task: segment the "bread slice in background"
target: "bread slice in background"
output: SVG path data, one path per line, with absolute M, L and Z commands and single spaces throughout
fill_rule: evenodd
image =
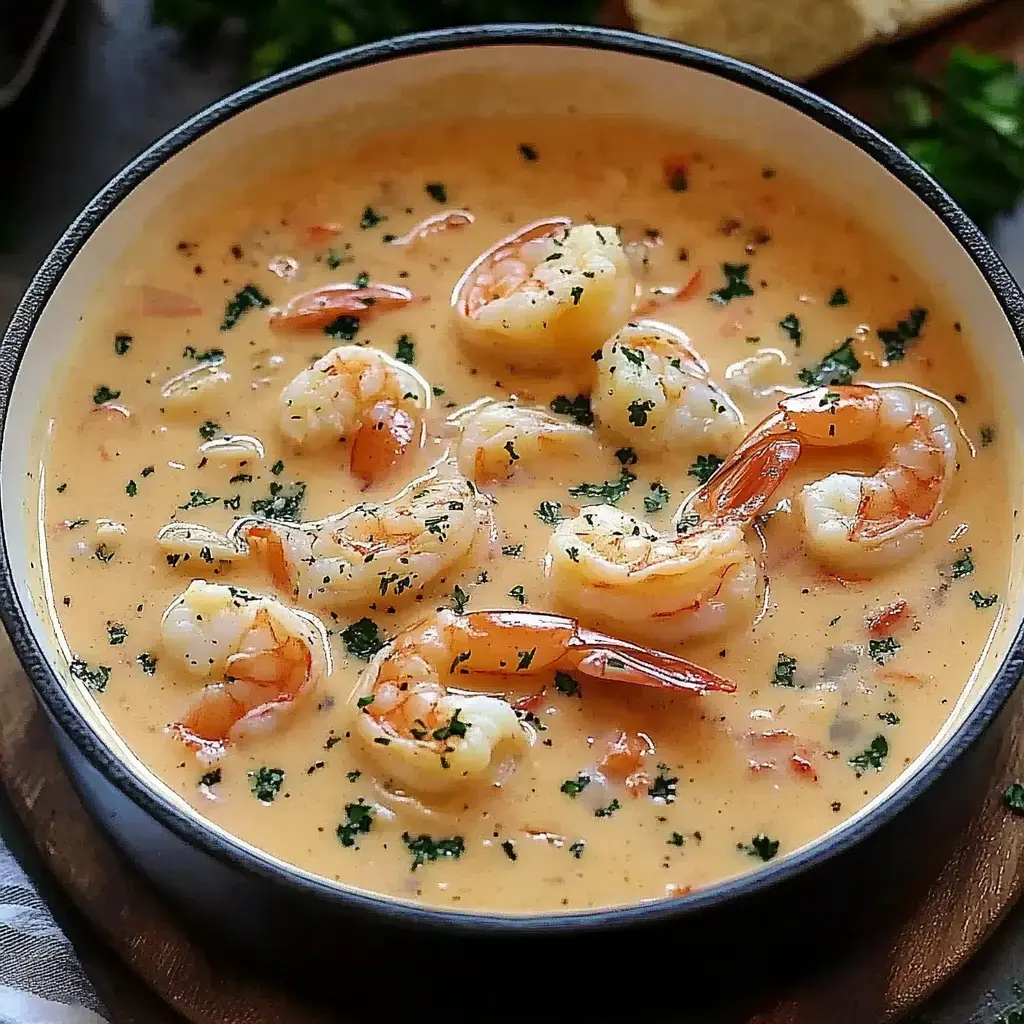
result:
M 874 44 L 917 31 L 974 6 L 985 0 L 627 0 L 628 10 L 639 32 L 676 39 L 726 54 L 767 68 L 788 78 L 805 79 L 848 58 Z

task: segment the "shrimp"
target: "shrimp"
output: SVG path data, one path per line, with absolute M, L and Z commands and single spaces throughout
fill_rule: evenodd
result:
M 604 680 L 699 693 L 714 690 L 733 692 L 736 684 L 684 659 L 581 628 L 576 620 L 542 612 L 483 611 L 460 615 L 444 610 L 406 631 L 378 652 L 358 680 L 349 702 L 360 711 L 356 724 L 358 735 L 398 785 L 414 790 L 438 792 L 472 781 L 494 782 L 501 762 L 522 753 L 529 740 L 511 704 L 503 697 L 452 690 L 450 683 L 474 675 L 513 679 L 567 670 Z
M 559 451 L 578 451 L 582 443 L 594 436 L 588 428 L 570 423 L 539 408 L 524 406 L 510 402 L 475 404 L 449 418 L 448 423 L 462 429 L 458 448 L 458 463 L 463 472 L 480 485 L 509 480 L 531 462 L 537 462 Z
M 437 473 L 414 482 L 385 503 L 365 502 L 323 520 L 298 524 L 250 518 L 238 520 L 227 534 L 232 548 L 246 549 L 265 561 L 277 586 L 285 593 L 320 608 L 338 609 L 386 598 L 388 602 L 415 597 L 453 565 L 468 554 L 478 537 L 490 531 L 490 506 L 462 475 Z
M 309 693 L 333 671 L 327 633 L 322 623 L 310 614 L 288 608 L 276 600 L 235 587 L 194 580 L 164 613 L 160 629 L 164 649 L 189 674 L 209 681 L 196 701 L 169 730 L 202 755 L 214 758 L 248 733 L 275 728 L 283 714 L 293 709 L 295 702 Z
M 913 555 L 925 540 L 927 527 L 936 521 L 957 467 L 956 415 L 946 404 L 928 393 L 905 385 L 868 385 L 824 386 L 780 401 L 778 410 L 754 430 L 720 472 L 736 460 L 743 460 L 746 449 L 772 436 L 789 437 L 808 448 L 873 447 L 885 451 L 885 460 L 876 474 L 834 473 L 803 487 L 794 505 L 803 522 L 806 547 L 811 555 L 834 570 L 872 573 Z
M 752 615 L 759 579 L 758 564 L 744 538 L 744 530 L 760 512 L 799 455 L 799 445 L 785 438 L 770 438 L 748 450 L 745 458 L 709 480 L 686 508 L 699 511 L 679 513 L 675 531 L 663 534 L 644 521 L 609 505 L 585 506 L 577 517 L 559 522 L 548 543 L 548 569 L 556 602 L 586 622 L 615 628 L 624 635 L 643 641 L 676 642 L 689 637 L 718 632 Z
M 600 344 L 628 318 L 636 296 L 636 285 L 616 229 L 606 226 L 574 225 L 564 217 L 533 222 L 484 251 L 468 268 L 454 288 L 451 301 L 460 334 L 465 342 L 519 368 L 552 370 L 572 363 L 583 364 Z
M 270 326 L 276 330 L 299 331 L 324 329 L 340 317 L 346 316 L 362 320 L 383 311 L 403 308 L 413 301 L 413 293 L 404 287 L 382 284 L 341 283 L 324 286 L 301 294 L 291 299 L 283 309 L 271 311 Z
M 603 344 L 598 365 L 598 378 L 590 403 L 602 431 L 642 452 L 678 452 L 680 448 L 725 452 L 733 449 L 743 417 L 728 396 L 709 378 L 710 368 L 681 330 L 655 320 L 640 320 L 628 324 Z
M 333 443 L 351 441 L 350 469 L 366 485 L 383 477 L 395 467 L 409 448 L 425 442 L 423 416 L 431 403 L 431 388 L 414 369 L 377 350 L 348 344 L 333 349 L 295 377 L 282 391 L 280 402 L 280 426 L 283 433 L 298 446 L 323 448 Z

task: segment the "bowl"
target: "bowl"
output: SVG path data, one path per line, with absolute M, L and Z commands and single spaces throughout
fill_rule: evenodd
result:
M 357 891 L 279 861 L 206 821 L 145 767 L 113 731 L 89 691 L 69 677 L 46 610 L 52 600 L 39 573 L 38 521 L 40 409 L 87 297 L 149 216 L 243 145 L 328 119 L 342 133 L 494 110 L 525 115 L 559 109 L 594 115 L 639 116 L 725 140 L 761 155 L 767 165 L 794 168 L 882 236 L 957 308 L 1010 418 L 1001 430 L 1010 445 L 1024 432 L 1024 406 L 1010 398 L 1024 390 L 1024 297 L 981 233 L 928 175 L 871 129 L 817 96 L 751 65 L 674 43 L 616 31 L 562 26 L 485 26 L 404 37 L 336 54 L 254 84 L 199 112 L 134 159 L 89 203 L 45 260 L 14 315 L 0 348 L 0 611 L 84 802 L 125 853 L 181 910 L 228 949 L 328 991 L 336 991 L 340 971 L 376 970 L 396 941 L 430 941 L 434 959 L 461 964 L 459 985 L 486 984 L 497 955 L 568 958 L 589 968 L 559 971 L 547 992 L 606 1007 L 592 968 L 616 970 L 636 961 L 636 941 L 662 942 L 700 978 L 688 1000 L 734 987 L 737 955 L 750 988 L 774 983 L 870 933 L 873 924 L 912 900 L 970 811 L 991 789 L 991 765 L 1006 732 L 1005 706 L 1024 669 L 1024 603 L 1015 545 L 1013 583 L 986 659 L 933 743 L 878 798 L 827 834 L 756 872 L 670 899 L 630 907 L 535 916 L 453 913 Z M 265 170 L 295 150 L 267 144 Z M 828 941 L 812 941 L 811 922 L 828 922 Z M 227 188 L 258 169 L 238 166 Z M 346 1007 L 362 998 L 354 986 Z

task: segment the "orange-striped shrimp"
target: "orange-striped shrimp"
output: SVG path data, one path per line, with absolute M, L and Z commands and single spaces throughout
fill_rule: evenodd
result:
M 456 691 L 453 684 L 479 677 L 500 678 L 513 687 L 514 681 L 559 670 L 580 673 L 595 679 L 694 693 L 735 690 L 735 683 L 687 660 L 580 627 L 576 620 L 544 612 L 522 611 L 481 611 L 461 615 L 443 611 L 406 631 L 381 650 L 362 673 L 350 697 L 351 706 L 358 710 L 357 733 L 392 781 L 413 791 L 440 792 L 469 782 L 494 781 L 501 762 L 523 752 L 529 741 L 510 702 L 504 697 Z
M 350 317 L 362 321 L 381 312 L 403 308 L 415 300 L 412 292 L 404 287 L 379 283 L 361 284 L 346 282 L 319 287 L 294 297 L 281 309 L 271 311 L 270 324 L 275 330 L 292 331 L 321 330 L 328 327 L 341 316 Z

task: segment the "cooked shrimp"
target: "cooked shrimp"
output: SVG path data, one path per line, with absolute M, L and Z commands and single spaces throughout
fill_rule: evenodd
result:
M 594 436 L 588 428 L 570 423 L 540 408 L 526 406 L 511 401 L 476 404 L 451 416 L 448 422 L 462 430 L 457 452 L 461 470 L 479 485 L 508 480 L 530 464 L 561 451 L 579 451 L 581 445 Z
M 181 719 L 170 727 L 189 746 L 207 756 L 214 756 L 249 732 L 273 729 L 284 714 L 331 672 L 331 658 L 326 631 L 320 621 L 308 613 L 287 608 L 278 601 L 238 588 L 194 580 L 164 613 L 161 628 L 163 647 L 190 675 L 212 680 Z
M 710 379 L 710 368 L 681 330 L 654 320 L 641 320 L 627 324 L 604 344 L 598 364 L 598 378 L 590 403 L 602 431 L 640 451 L 679 453 L 680 448 L 722 452 L 733 449 L 743 418 L 729 397 Z
M 577 517 L 560 522 L 548 542 L 549 569 L 556 601 L 586 622 L 607 626 L 636 639 L 665 643 L 719 631 L 752 616 L 759 577 L 757 563 L 744 538 L 744 530 L 775 491 L 799 453 L 799 445 L 784 438 L 772 438 L 748 450 L 745 459 L 712 478 L 692 503 L 699 511 L 678 518 L 676 531 L 662 534 L 644 521 L 609 505 L 585 506 Z
M 511 365 L 531 369 L 562 367 L 571 363 L 584 363 L 595 349 L 628 318 L 636 295 L 636 286 L 616 230 L 608 226 L 574 225 L 564 217 L 531 223 L 488 249 L 468 268 L 453 290 L 452 304 L 460 334 L 466 342 Z
M 402 236 L 392 239 L 391 244 L 398 246 L 406 246 L 440 233 L 461 228 L 472 224 L 475 220 L 474 214 L 466 210 L 448 210 L 431 215 L 420 221 Z
M 494 781 L 501 761 L 522 751 L 528 740 L 511 704 L 503 697 L 459 692 L 450 688 L 452 682 L 476 675 L 514 679 L 551 673 L 557 669 L 578 672 L 598 679 L 700 693 L 710 690 L 734 691 L 734 683 L 681 658 L 580 628 L 576 620 L 541 612 L 480 611 L 463 615 L 443 611 L 406 631 L 380 651 L 360 677 L 349 700 L 361 710 L 357 723 L 358 733 L 398 785 L 417 791 L 440 791 L 471 781 Z
M 348 345 L 336 347 L 300 373 L 283 389 L 280 400 L 280 424 L 282 432 L 300 447 L 322 447 L 345 441 L 351 442 L 350 467 L 355 476 L 368 483 L 378 480 L 394 468 L 411 446 L 422 445 L 425 439 L 423 415 L 431 404 L 431 388 L 414 369 L 375 349 Z
M 460 475 L 445 473 L 446 466 L 438 474 L 416 481 L 387 502 L 364 502 L 336 515 L 319 521 L 297 524 L 248 518 L 237 521 L 228 534 L 233 547 L 246 548 L 265 561 L 279 589 L 316 607 L 338 609 L 385 599 L 389 602 L 419 596 L 436 578 L 469 553 L 475 541 L 489 532 L 490 508 L 468 480 Z
M 832 568 L 860 573 L 878 571 L 913 554 L 925 539 L 925 529 L 937 519 L 957 466 L 958 453 L 956 415 L 945 403 L 923 391 L 904 385 L 848 385 L 823 387 L 780 401 L 778 411 L 757 427 L 727 464 L 743 459 L 746 448 L 772 436 L 786 436 L 809 448 L 873 447 L 886 452 L 885 460 L 876 474 L 834 473 L 803 488 L 794 503 L 804 522 L 806 545 L 811 555 Z
M 299 331 L 323 329 L 342 316 L 363 320 L 384 311 L 403 308 L 413 301 L 413 294 L 405 287 L 383 284 L 371 284 L 342 283 L 323 286 L 301 294 L 291 299 L 283 309 L 271 311 L 270 326 L 277 330 Z

